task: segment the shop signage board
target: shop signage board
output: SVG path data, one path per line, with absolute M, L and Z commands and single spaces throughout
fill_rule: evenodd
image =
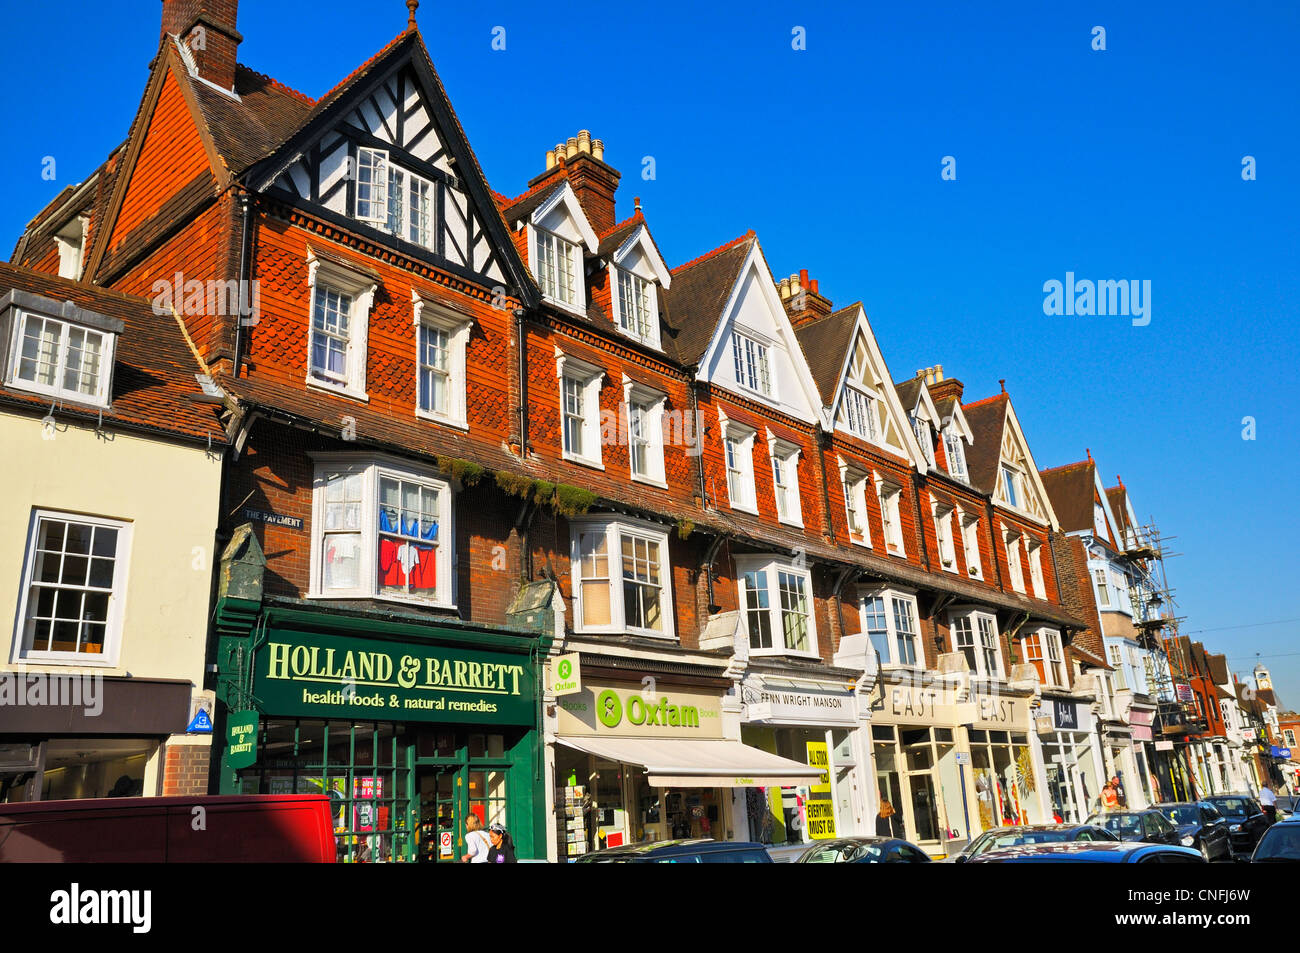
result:
M 813 839 L 832 839 L 837 837 L 832 798 L 832 789 L 827 744 L 823 742 L 807 742 L 807 763 L 812 767 L 820 768 L 823 772 L 815 783 L 809 786 L 809 794 L 805 806 L 807 829 L 809 836 Z
M 552 692 L 556 697 L 575 694 L 581 691 L 581 674 L 579 652 L 559 656 L 553 660 L 552 669 Z
M 671 737 L 683 738 L 714 739 L 723 738 L 720 695 L 653 683 L 619 682 L 593 682 L 588 680 L 577 693 L 563 697 L 558 702 L 557 726 L 559 734 L 573 736 Z
M 1172 741 L 1159 740 L 1155 742 L 1155 749 L 1158 751 L 1171 751 L 1174 749 L 1174 745 Z
M 1079 730 L 1079 713 L 1077 704 L 1069 701 L 1054 699 L 1052 703 L 1054 726 L 1059 730 Z
M 830 687 L 787 687 L 762 679 L 756 679 L 757 684 L 747 686 L 747 696 L 753 699 L 745 704 L 744 721 L 753 723 L 857 727 L 858 721 L 856 697 L 852 691 Z
M 956 706 L 953 702 L 953 691 L 939 682 L 928 684 L 922 681 L 915 684 L 897 684 L 881 683 L 872 695 L 870 720 L 875 723 L 952 726 L 957 724 Z
M 229 767 L 236 770 L 248 767 L 257 761 L 257 744 L 260 717 L 258 711 L 235 711 L 229 713 L 227 719 L 226 746 L 226 762 Z
M 535 682 L 527 656 L 412 643 L 342 637 L 316 633 L 273 631 L 256 655 L 254 692 L 266 712 L 282 716 L 494 724 L 529 724 L 535 721 Z
M 1027 698 L 997 693 L 976 692 L 972 694 L 969 719 L 962 722 L 979 729 L 1005 730 L 1028 729 L 1030 719 L 1029 702 Z
M 1291 756 L 1291 749 L 1287 747 L 1271 746 L 1271 756 L 1278 759 L 1289 760 Z

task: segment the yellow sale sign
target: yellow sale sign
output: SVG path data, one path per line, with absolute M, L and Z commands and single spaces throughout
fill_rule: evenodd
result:
M 836 837 L 836 827 L 834 815 L 829 761 L 827 744 L 823 742 L 807 742 L 807 757 L 809 766 L 820 768 L 822 773 L 817 782 L 809 787 L 809 795 L 806 805 L 806 818 L 808 835 L 814 839 L 832 839 Z

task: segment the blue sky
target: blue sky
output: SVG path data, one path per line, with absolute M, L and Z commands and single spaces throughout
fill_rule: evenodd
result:
M 606 160 L 624 172 L 620 217 L 639 194 L 658 242 L 673 266 L 753 228 L 777 276 L 807 268 L 837 305 L 863 300 L 896 380 L 935 363 L 965 382 L 967 401 L 993 394 L 1004 377 L 1040 468 L 1076 461 L 1091 447 L 1108 485 L 1121 473 L 1143 520 L 1154 517 L 1182 555 L 1168 564 L 1188 632 L 1246 673 L 1262 653 L 1285 703 L 1300 707 L 1300 612 L 1292 580 L 1299 502 L 1289 486 L 1300 469 L 1294 396 L 1300 209 L 1298 86 L 1293 54 L 1300 36 L 1300 8 L 1294 4 L 948 3 L 830 6 L 818 4 L 596 4 L 573 1 L 558 8 L 519 3 L 425 4 L 419 20 L 437 67 L 493 188 L 513 196 L 542 170 L 545 149 L 585 128 L 606 142 Z M 67 1 L 55 7 L 5 2 L 7 148 L 0 151 L 0 244 L 7 256 L 27 220 L 63 186 L 84 178 L 128 132 L 158 39 L 160 4 Z M 240 61 L 316 97 L 404 29 L 402 0 L 293 4 L 244 1 Z M 1151 280 L 1152 322 L 1137 328 L 1125 317 L 1044 316 L 1042 283 L 1069 271 L 1081 278 Z M 1258 180 L 1242 181 L 1242 157 L 1256 158 Z M 43 157 L 56 157 L 57 181 L 41 179 Z M 956 180 L 939 177 L 943 156 L 956 158 Z M 1106 29 L 1106 51 L 1091 49 L 1096 25 Z M 793 28 L 804 27 L 807 49 L 792 50 Z M 496 26 L 505 27 L 505 51 L 490 48 Z M 1256 440 L 1241 439 L 1246 416 L 1256 420 Z M 640 176 L 645 156 L 654 157 L 655 179 Z

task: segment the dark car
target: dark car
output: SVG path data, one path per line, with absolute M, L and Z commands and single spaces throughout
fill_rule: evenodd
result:
M 1205 863 L 1199 852 L 1184 847 L 1161 844 L 1110 842 L 1072 842 L 1011 847 L 987 852 L 971 859 L 970 863 L 1042 863 L 1047 862 L 1070 863 Z
M 989 830 L 979 835 L 951 860 L 956 863 L 963 863 L 978 855 L 989 851 L 1008 847 L 1078 841 L 1086 842 L 1119 840 L 1118 836 L 1098 825 L 1062 825 L 1052 824 L 1002 827 Z
M 1228 826 L 1231 850 L 1234 860 L 1250 860 L 1252 854 L 1268 826 L 1268 819 L 1259 803 L 1253 796 L 1240 794 L 1210 796 L 1205 799 L 1225 820 Z
M 1260 839 L 1251 859 L 1256 863 L 1300 863 L 1300 819 L 1279 822 L 1267 828 Z
M 1203 801 L 1193 802 L 1168 802 L 1152 805 L 1153 809 L 1161 811 L 1177 827 L 1182 846 L 1199 850 L 1208 863 L 1218 860 L 1230 861 L 1232 857 L 1228 824 L 1211 803 Z
M 1117 836 L 1121 841 L 1182 846 L 1182 836 L 1168 818 L 1161 811 L 1151 808 L 1142 810 L 1114 811 L 1096 814 L 1087 819 L 1086 824 L 1100 826 Z
M 1296 812 L 1297 804 L 1300 799 L 1293 796 L 1277 796 L 1275 805 L 1277 812 L 1277 816 L 1279 820 L 1288 819 Z
M 809 848 L 796 859 L 795 863 L 930 863 L 931 857 L 915 845 L 901 839 L 869 836 L 860 836 L 823 841 Z
M 578 858 L 574 862 L 599 863 L 773 863 L 763 844 L 751 842 L 722 842 L 710 839 L 692 839 L 690 840 L 664 841 L 613 848 L 587 853 Z

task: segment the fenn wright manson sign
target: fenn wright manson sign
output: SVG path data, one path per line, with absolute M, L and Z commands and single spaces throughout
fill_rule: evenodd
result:
M 534 676 L 526 656 L 365 639 L 343 638 L 313 633 L 277 633 L 258 651 L 255 692 L 267 714 L 330 717 L 506 724 L 526 724 L 535 720 Z

